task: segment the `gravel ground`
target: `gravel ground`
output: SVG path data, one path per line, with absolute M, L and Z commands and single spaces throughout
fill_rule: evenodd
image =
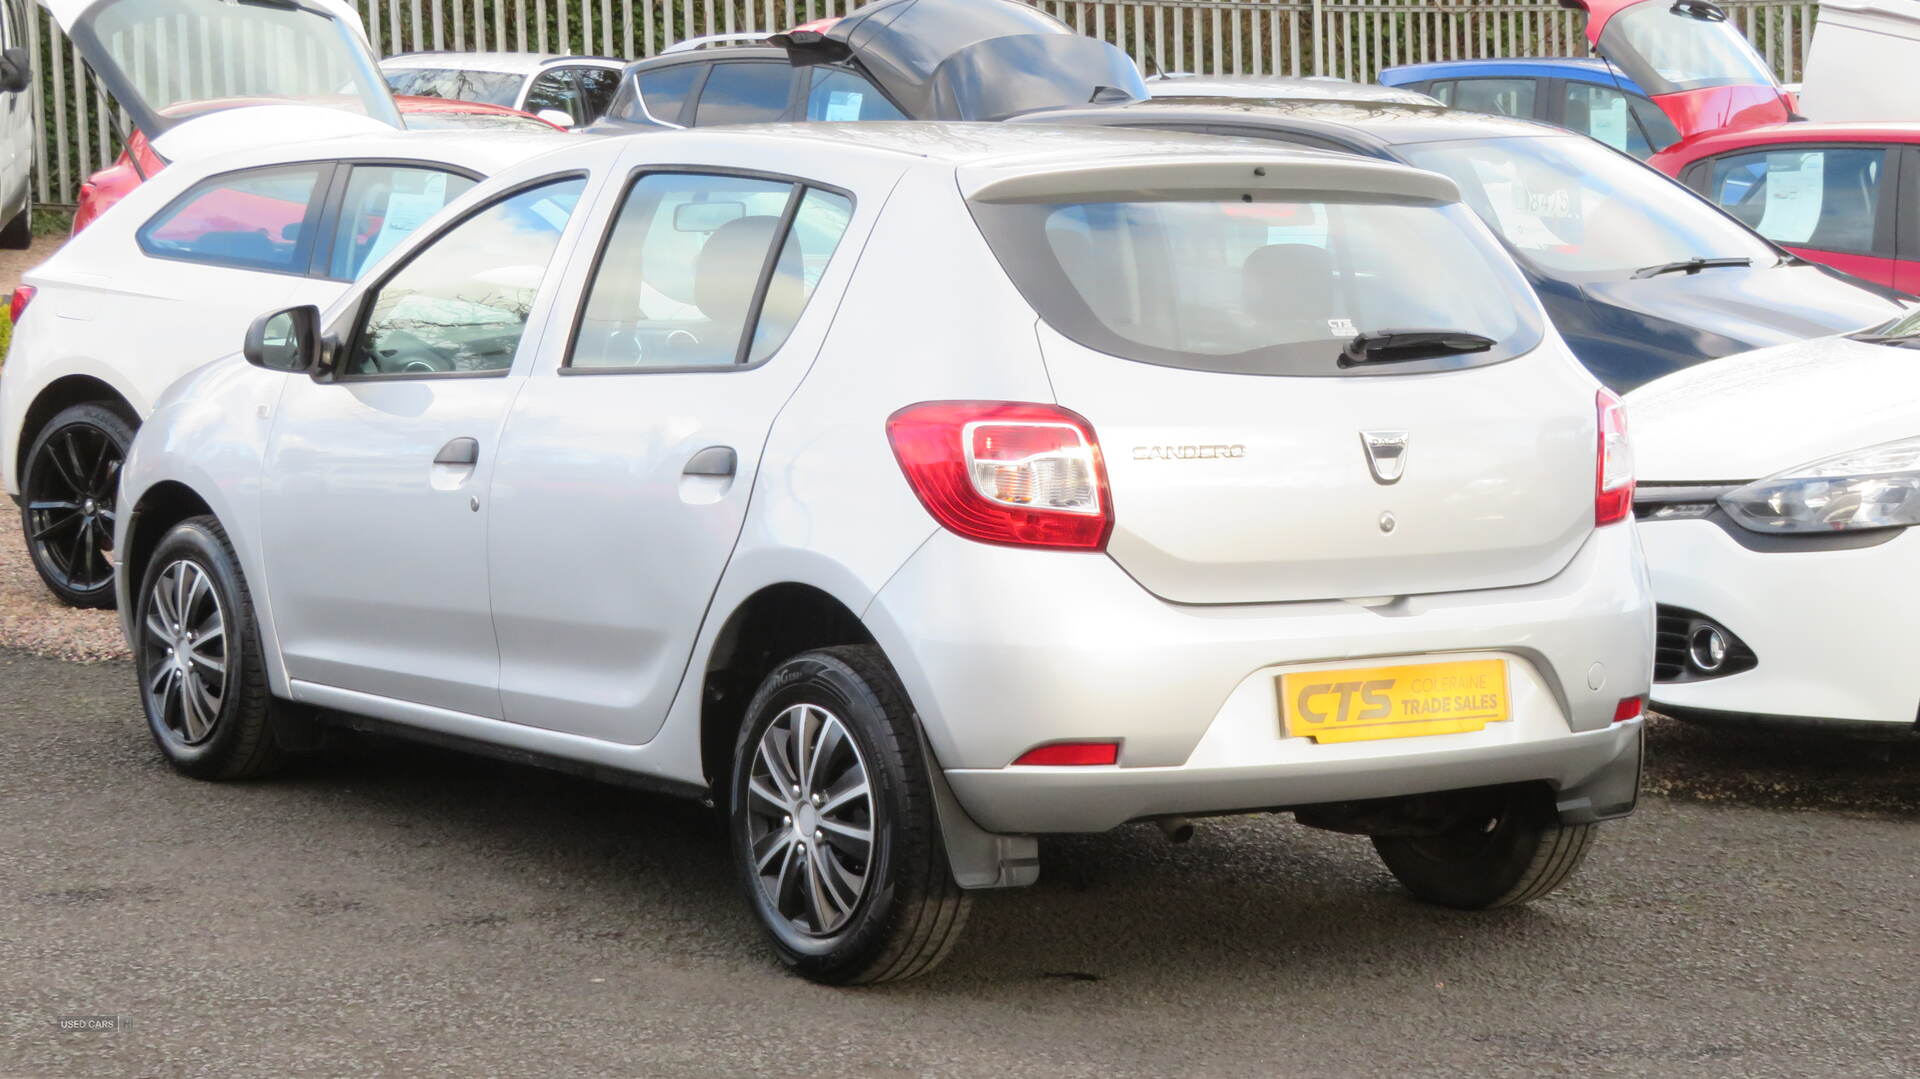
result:
M 126 658 L 129 654 L 115 611 L 108 610 L 80 610 L 64 606 L 48 591 L 28 561 L 18 511 L 10 499 L 0 498 L 0 647 L 14 648 L 53 658 L 84 661 Z

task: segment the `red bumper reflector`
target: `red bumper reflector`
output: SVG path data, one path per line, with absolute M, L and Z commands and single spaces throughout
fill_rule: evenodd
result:
M 1642 716 L 1644 712 L 1644 701 L 1638 696 L 1619 700 L 1617 704 L 1613 722 L 1621 722 Z
M 1011 763 L 1016 766 L 1086 766 L 1113 765 L 1117 763 L 1118 742 L 1062 742 L 1038 746 L 1028 751 Z

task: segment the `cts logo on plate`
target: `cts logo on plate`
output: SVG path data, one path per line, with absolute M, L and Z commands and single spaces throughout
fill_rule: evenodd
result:
M 1307 737 L 1322 744 L 1475 731 L 1511 717 L 1506 660 L 1487 659 L 1384 667 L 1288 673 L 1276 680 L 1285 733 L 1291 737 Z

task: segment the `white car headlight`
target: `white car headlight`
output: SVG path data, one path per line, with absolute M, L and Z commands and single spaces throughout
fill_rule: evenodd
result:
M 1908 438 L 1850 451 L 1786 470 L 1723 495 L 1719 503 L 1743 528 L 1762 533 L 1810 533 L 1902 527 L 1920 524 L 1920 438 Z

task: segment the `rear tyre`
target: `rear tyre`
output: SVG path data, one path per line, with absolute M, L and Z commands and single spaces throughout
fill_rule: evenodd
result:
M 161 538 L 139 586 L 134 611 L 135 660 L 146 718 L 157 746 L 178 771 L 200 779 L 245 779 L 271 774 L 287 756 L 273 735 L 271 698 L 249 592 L 228 539 L 215 517 L 201 515 L 176 525 Z
M 1414 896 L 1427 902 L 1459 909 L 1480 910 L 1525 903 L 1548 895 L 1567 881 L 1582 863 L 1595 838 L 1595 824 L 1564 825 L 1559 822 L 1550 798 L 1540 788 L 1524 787 L 1461 792 L 1457 821 L 1442 833 L 1428 836 L 1375 836 L 1372 843 L 1389 870 Z
M 106 608 L 114 606 L 114 578 L 109 553 L 113 540 L 119 474 L 134 433 L 133 424 L 117 412 L 99 403 L 82 403 L 61 411 L 42 429 L 29 448 L 22 475 L 24 496 L 21 518 L 30 559 L 45 584 L 62 602 L 75 607 Z
M 931 970 L 947 956 L 964 926 L 971 899 L 955 884 L 941 841 L 929 777 L 913 714 L 899 683 L 877 647 L 845 646 L 805 653 L 780 665 L 764 680 L 749 706 L 734 752 L 729 819 L 734 858 L 756 914 L 783 962 L 810 980 L 835 985 L 879 983 L 913 977 Z

